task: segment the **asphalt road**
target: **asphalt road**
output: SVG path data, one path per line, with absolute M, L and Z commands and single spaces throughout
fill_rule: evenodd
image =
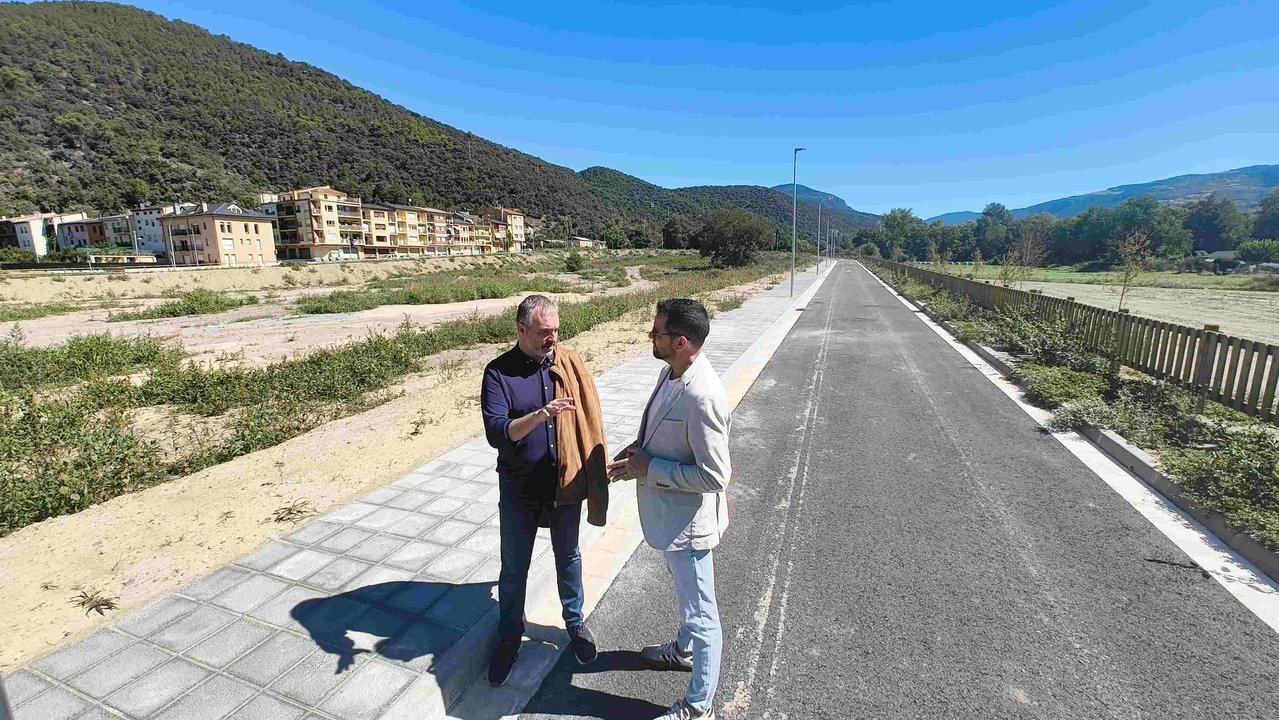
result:
M 716 554 L 717 587 L 727 643 L 716 712 L 726 720 L 737 718 L 1279 718 L 1279 636 L 1256 618 L 913 315 L 861 268 L 845 260 L 829 278 L 733 416 L 732 528 Z M 585 670 L 565 655 L 526 708 L 525 718 L 652 718 L 683 693 L 688 675 L 642 670 L 634 649 L 671 638 L 677 621 L 670 578 L 659 554 L 643 545 L 626 566 L 589 620 L 604 652 L 598 664 Z

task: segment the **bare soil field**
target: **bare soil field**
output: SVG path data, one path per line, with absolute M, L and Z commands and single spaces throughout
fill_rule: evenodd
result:
M 358 286 L 368 282 L 404 274 L 417 274 L 499 264 L 504 260 L 508 263 L 528 263 L 534 260 L 522 255 L 464 256 L 423 260 L 322 264 L 296 266 L 217 268 L 200 270 L 150 273 L 54 274 L 14 271 L 0 273 L 0 302 L 41 303 L 99 301 L 173 296 L 199 289 L 215 292 L 253 292 L 348 285 Z
M 483 366 L 508 345 L 496 344 L 446 352 L 430 358 L 423 370 L 404 377 L 386 391 L 392 399 L 370 410 L 329 423 L 280 444 L 151 488 L 114 498 L 80 512 L 39 522 L 0 538 L 0 652 L 0 673 L 8 672 L 224 565 L 272 539 L 291 533 L 297 526 L 270 519 L 275 510 L 299 501 L 319 515 L 389 483 L 482 432 L 477 402 Z M 585 332 L 564 344 L 579 351 L 598 375 L 650 352 L 646 333 L 651 323 L 651 310 L 643 310 Z M 92 589 L 117 599 L 118 608 L 103 615 L 89 614 L 69 601 L 81 589 Z M 759 292 L 773 282 L 766 279 L 716 292 L 716 297 L 732 302 Z M 238 309 L 214 320 L 214 325 L 232 325 L 231 316 L 264 312 L 262 307 Z M 256 335 L 285 334 L 271 324 L 286 321 L 276 318 L 242 324 L 266 323 Z M 318 326 L 297 325 L 298 344 Z M 379 309 L 362 314 L 361 335 Z M 402 308 L 383 320 L 398 325 Z M 473 303 L 451 312 L 471 313 Z
M 262 299 L 260 303 L 216 314 L 149 320 L 107 323 L 108 316 L 122 308 L 92 310 L 17 322 L 24 344 L 33 347 L 57 345 L 76 335 L 107 333 L 121 337 L 144 336 L 172 339 L 197 362 L 209 363 L 229 360 L 241 365 L 264 365 L 281 358 L 363 339 L 370 333 L 389 333 L 406 323 L 425 327 L 470 316 L 499 314 L 518 304 L 522 296 L 437 305 L 388 305 L 353 313 L 302 315 L 292 313 L 291 304 L 301 297 L 332 292 L 331 288 L 274 292 L 275 299 Z M 600 291 L 607 295 L 650 290 L 656 283 L 641 279 L 639 266 L 627 267 L 630 285 Z M 559 302 L 571 302 L 588 296 L 595 285 L 573 275 L 555 276 L 580 283 L 583 293 L 554 294 Z M 130 303 L 130 310 L 157 304 L 165 300 L 148 300 Z
M 1224 333 L 1269 343 L 1279 343 L 1279 293 L 1256 291 L 1212 289 L 1139 287 L 1129 289 L 1124 304 L 1133 314 L 1192 327 L 1201 327 L 1206 324 L 1218 324 Z M 1024 289 L 1042 289 L 1045 294 L 1056 297 L 1074 297 L 1077 301 L 1112 310 L 1117 308 L 1120 288 L 1116 286 L 1069 283 L 1028 282 L 1023 285 Z

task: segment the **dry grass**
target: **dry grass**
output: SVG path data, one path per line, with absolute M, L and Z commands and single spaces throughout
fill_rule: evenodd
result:
M 70 603 L 84 609 L 86 615 L 96 611 L 99 615 L 105 615 L 105 612 L 115 610 L 118 606 L 118 597 L 105 595 L 102 591 L 92 588 L 84 588 L 79 590 L 78 594 L 72 597 Z

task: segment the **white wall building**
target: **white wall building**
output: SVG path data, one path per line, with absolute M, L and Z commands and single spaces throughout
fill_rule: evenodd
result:
M 43 257 L 56 245 L 59 227 L 64 223 L 85 220 L 87 216 L 84 212 L 66 214 L 50 213 L 42 213 L 18 217 L 0 219 L 0 223 L 10 225 L 18 248 L 31 252 L 38 258 Z M 8 234 L 6 227 L 0 234 Z
M 194 203 L 182 202 L 175 202 L 159 205 L 141 207 L 130 212 L 129 218 L 131 230 L 138 240 L 140 253 L 161 255 L 166 253 L 166 245 L 160 222 L 161 217 L 192 210 L 196 207 Z

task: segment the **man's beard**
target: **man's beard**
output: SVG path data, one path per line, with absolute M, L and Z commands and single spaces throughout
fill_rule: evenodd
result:
M 665 361 L 668 358 L 662 354 L 659 350 L 655 344 L 653 347 L 653 356 L 657 359 Z

